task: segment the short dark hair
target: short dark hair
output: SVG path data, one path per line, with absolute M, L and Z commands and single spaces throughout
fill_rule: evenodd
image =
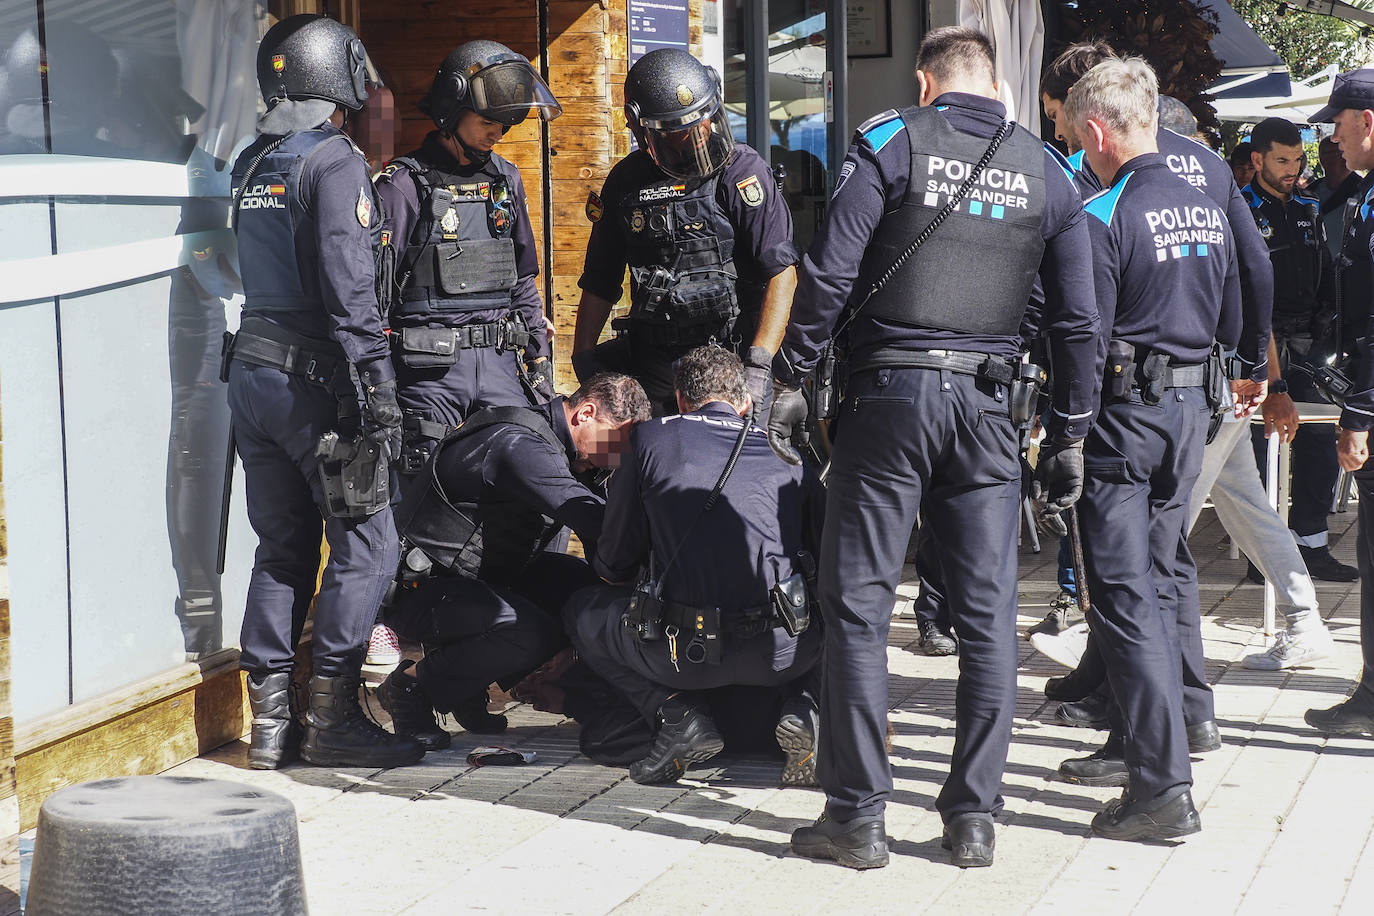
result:
M 1175 98 L 1161 94 L 1158 100 L 1159 126 L 1185 137 L 1194 137 L 1198 131 L 1198 123 L 1196 117 L 1186 104 Z
M 594 375 L 585 382 L 568 399 L 569 406 L 575 409 L 587 400 L 595 403 L 599 412 L 604 413 L 609 420 L 618 425 L 628 422 L 640 423 L 651 418 L 652 412 L 648 398 L 641 384 L 630 376 L 602 371 Z
M 1254 149 L 1253 145 L 1248 141 L 1244 141 L 1235 145 L 1228 158 L 1229 164 L 1233 167 L 1252 164 L 1250 156 Z
M 688 410 L 694 410 L 711 401 L 722 401 L 742 404 L 748 396 L 743 363 L 734 353 L 719 346 L 706 345 L 692 349 L 674 363 L 674 387 L 685 403 Z
M 1066 99 L 1070 90 L 1085 74 L 1099 63 L 1119 56 L 1107 42 L 1099 39 L 1071 44 L 1052 61 L 1041 77 L 1040 88 L 1041 93 L 1061 102 Z
M 1284 118 L 1272 117 L 1262 121 L 1253 128 L 1249 139 L 1254 151 L 1264 155 L 1276 144 L 1288 146 L 1302 146 L 1301 134 L 1297 126 Z
M 926 72 L 936 79 L 943 82 L 962 76 L 986 76 L 990 79 L 996 79 L 995 53 L 989 37 L 975 29 L 952 26 L 935 29 L 927 34 L 920 44 L 915 68 Z

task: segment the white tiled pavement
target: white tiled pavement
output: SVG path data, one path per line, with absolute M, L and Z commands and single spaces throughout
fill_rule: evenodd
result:
M 1318 584 L 1322 607 L 1337 639 L 1337 655 L 1298 672 L 1251 672 L 1238 659 L 1260 648 L 1261 588 L 1244 581 L 1245 561 L 1229 559 L 1219 526 L 1209 511 L 1192 538 L 1201 574 L 1206 649 L 1224 748 L 1194 759 L 1195 794 L 1205 830 L 1179 845 L 1145 845 L 1088 838 L 1088 821 L 1117 790 L 1070 786 L 1051 778 L 1060 760 L 1090 752 L 1104 735 L 1055 725 L 1041 691 L 1045 678 L 1063 671 L 1022 644 L 1016 723 L 993 868 L 961 871 L 948 865 L 933 804 L 952 743 L 952 708 L 957 660 L 920 655 L 910 617 L 894 619 L 889 651 L 896 791 L 886 817 L 893 856 L 888 868 L 862 873 L 796 858 L 786 849 L 789 832 L 820 813 L 819 791 L 776 788 L 777 760 L 732 758 L 678 786 L 642 787 L 578 754 L 575 723 L 515 706 L 506 742 L 539 752 L 535 764 L 516 768 L 469 768 L 463 758 L 477 742 L 458 732 L 451 750 L 428 755 L 421 766 L 378 772 L 292 767 L 280 772 L 248 771 L 242 741 L 172 771 L 231 779 L 275 789 L 297 805 L 310 910 L 318 914 L 467 913 L 555 914 L 800 913 L 1354 913 L 1374 913 L 1374 739 L 1323 739 L 1301 720 L 1305 709 L 1339 703 L 1359 674 L 1358 587 Z M 1054 595 L 1053 552 L 1022 555 L 1021 626 L 1037 621 Z M 1335 555 L 1353 563 L 1354 511 L 1331 517 Z

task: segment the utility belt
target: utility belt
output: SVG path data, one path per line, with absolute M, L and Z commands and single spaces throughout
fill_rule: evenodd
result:
M 1209 371 L 1210 363 L 1178 365 L 1171 364 L 1168 354 L 1148 350 L 1142 358 L 1134 345 L 1119 339 L 1110 339 L 1108 347 L 1104 396 L 1109 402 L 1125 400 L 1138 391 L 1141 400 L 1150 405 L 1159 404 L 1167 389 L 1188 388 L 1208 388 L 1209 405 L 1214 397 L 1225 400 L 1220 390 L 1226 387 L 1225 380 L 1219 357 L 1213 371 Z
M 634 343 L 659 347 L 695 347 L 729 340 L 733 326 L 732 322 L 699 323 L 684 326 L 676 324 L 642 320 L 632 316 L 613 319 L 611 325 L 617 336 L 626 336 Z
M 221 380 L 228 382 L 229 365 L 232 360 L 275 369 L 294 375 L 298 375 L 325 387 L 333 387 L 339 372 L 347 375 L 347 364 L 338 348 L 327 341 L 318 340 L 295 334 L 261 318 L 246 317 L 237 333 L 225 332 L 221 362 Z
M 854 360 L 848 369 L 851 373 L 877 368 L 922 368 L 943 370 L 986 379 L 1009 387 L 1018 376 L 1018 363 L 1006 358 L 975 352 L 937 349 L 925 350 L 907 350 L 888 348 Z
M 398 471 L 407 475 L 418 474 L 429 460 L 436 445 L 456 428 L 447 424 L 427 419 L 422 411 L 414 409 L 403 409 L 402 430 L 402 453 L 396 465 Z
M 458 362 L 460 351 L 466 349 L 493 349 L 499 352 L 524 348 L 530 345 L 531 336 L 523 321 L 517 317 L 484 324 L 473 324 L 456 327 L 405 327 L 393 331 L 390 336 L 392 347 L 407 368 L 429 368 L 451 366 Z

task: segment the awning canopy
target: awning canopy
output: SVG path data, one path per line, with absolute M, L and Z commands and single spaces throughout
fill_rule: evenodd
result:
M 1290 91 L 1290 76 L 1285 63 L 1271 47 L 1267 45 L 1225 0 L 1196 0 L 1198 5 L 1212 11 L 1218 18 L 1218 29 L 1210 43 L 1213 53 L 1223 65 L 1221 74 L 1208 90 L 1219 99 L 1241 99 L 1265 97 L 1286 97 Z
M 1218 118 L 1224 121 L 1255 123 L 1270 117 L 1281 117 L 1298 124 L 1306 123 L 1310 117 L 1327 103 L 1336 72 L 1336 66 L 1332 65 L 1305 80 L 1293 82 L 1288 95 L 1269 97 L 1239 98 L 1234 97 L 1220 98 L 1213 102 Z

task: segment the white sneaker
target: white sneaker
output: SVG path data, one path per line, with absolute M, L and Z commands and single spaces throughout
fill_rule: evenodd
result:
M 1055 662 L 1071 669 L 1077 667 L 1086 648 L 1089 630 L 1087 622 L 1081 622 L 1057 634 L 1051 634 L 1043 632 L 1030 633 L 1030 641 L 1035 650 Z
M 384 625 L 378 624 L 373 627 L 368 645 L 368 650 L 363 664 L 369 665 L 395 667 L 401 660 L 401 655 L 398 638 L 394 631 Z
M 1328 656 L 1333 648 L 1333 640 L 1328 630 L 1324 627 L 1295 635 L 1289 629 L 1279 633 L 1273 646 L 1267 651 L 1246 656 L 1242 663 L 1245 668 L 1263 670 L 1280 670 L 1305 665 Z

